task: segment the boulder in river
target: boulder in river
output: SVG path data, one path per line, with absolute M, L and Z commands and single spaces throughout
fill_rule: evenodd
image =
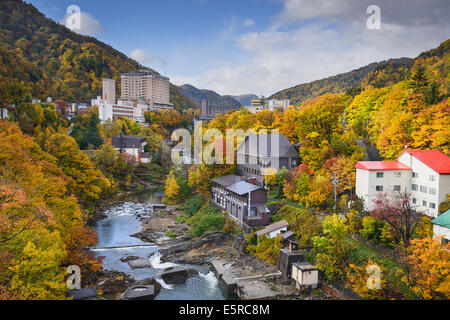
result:
M 121 299 L 126 300 L 153 300 L 155 296 L 155 287 L 152 285 L 134 285 L 130 287 L 123 293 Z
M 122 262 L 127 262 L 139 259 L 139 257 L 135 256 L 125 256 L 127 257 L 123 257 L 119 260 Z
M 172 267 L 164 269 L 161 275 L 161 277 L 164 281 L 165 283 L 170 284 L 184 284 L 188 278 L 194 276 L 198 274 L 198 272 L 194 270 L 179 266 L 174 266 L 176 267 Z
M 139 259 L 128 261 L 129 266 L 134 269 L 143 268 L 150 268 L 151 266 L 151 264 L 148 258 L 139 258 Z

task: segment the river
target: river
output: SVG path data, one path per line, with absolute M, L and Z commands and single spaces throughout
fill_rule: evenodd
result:
M 139 219 L 135 217 L 136 213 L 144 213 L 152 208 L 148 205 L 161 203 L 163 194 L 143 192 L 126 198 L 128 202 L 120 203 L 109 208 L 104 212 L 107 217 L 98 221 L 95 226 L 98 236 L 98 243 L 97 248 L 104 248 L 102 249 L 92 249 L 96 256 L 104 256 L 103 268 L 107 270 L 114 270 L 126 273 L 138 280 L 154 277 L 162 284 L 161 292 L 156 296 L 155 300 L 221 300 L 226 299 L 219 287 L 218 280 L 208 266 L 187 266 L 200 272 L 197 276 L 189 278 L 185 284 L 171 285 L 165 284 L 158 276 L 162 269 L 175 265 L 171 263 L 162 263 L 160 260 L 159 249 L 158 245 L 150 246 L 151 245 L 129 235 L 131 235 L 141 231 L 141 223 Z M 125 262 L 121 262 L 120 259 L 127 256 L 136 256 L 142 258 L 149 258 L 152 268 L 133 269 Z M 126 248 L 121 248 L 109 249 L 112 247 L 121 247 L 124 246 L 131 246 Z

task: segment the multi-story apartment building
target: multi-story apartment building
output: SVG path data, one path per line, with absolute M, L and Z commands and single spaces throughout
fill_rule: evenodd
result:
M 285 110 L 289 108 L 290 104 L 290 100 L 278 100 L 274 99 L 268 100 L 263 97 L 260 98 L 251 100 L 251 105 L 246 107 L 247 111 L 252 112 L 250 113 L 256 114 L 264 110 L 274 111 L 279 110 Z
M 127 73 L 121 75 L 121 96 L 123 99 L 136 100 L 144 99 L 149 104 L 154 104 L 155 106 L 162 107 L 164 106 L 173 107 L 170 103 L 170 85 L 169 78 L 161 76 L 151 72 L 145 71 L 136 71 Z
M 300 162 L 298 150 L 292 145 L 284 135 L 280 134 L 249 134 L 237 148 L 237 173 L 251 179 L 256 180 L 259 186 L 264 186 L 264 177 L 269 169 L 278 171 L 283 168 L 290 170 L 298 166 Z
M 99 109 L 99 118 L 102 123 L 108 120 L 114 120 L 120 118 L 127 118 L 131 120 L 135 119 L 135 115 L 138 110 L 132 105 L 127 104 L 120 100 L 118 104 L 110 104 L 98 103 Z
M 388 192 L 399 191 L 411 193 L 411 197 L 412 205 L 419 211 L 431 217 L 438 217 L 439 204 L 447 200 L 447 195 L 450 194 L 450 157 L 437 150 L 406 150 L 398 157 L 397 161 L 365 161 L 356 163 L 356 194 L 360 197 L 364 199 L 367 211 L 373 210 L 375 206 L 374 200 L 379 192 Z
M 209 100 L 202 100 L 201 107 L 201 115 L 199 116 L 199 120 L 202 121 L 208 121 L 212 120 L 219 114 L 223 114 L 229 110 L 230 110 L 230 108 L 225 106 L 222 106 L 210 103 Z
M 108 104 L 115 104 L 116 102 L 116 84 L 115 80 L 111 79 L 107 79 L 105 78 L 103 79 L 102 88 L 103 94 L 102 98 L 105 103 Z
M 270 221 L 269 211 L 266 205 L 267 201 L 267 190 L 244 181 L 244 177 L 233 175 L 228 175 L 218 178 L 212 179 L 211 198 L 214 203 L 219 207 L 224 210 L 233 218 L 246 228 L 252 228 L 269 225 Z M 249 202 L 250 204 L 250 211 L 249 208 Z

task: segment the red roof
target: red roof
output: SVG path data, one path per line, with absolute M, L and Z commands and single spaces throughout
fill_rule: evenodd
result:
M 364 170 L 373 171 L 394 170 L 412 170 L 409 167 L 397 161 L 361 161 L 356 164 L 355 168 Z
M 450 157 L 438 150 L 406 150 L 406 152 L 415 157 L 429 167 L 435 171 L 440 174 L 450 174 Z

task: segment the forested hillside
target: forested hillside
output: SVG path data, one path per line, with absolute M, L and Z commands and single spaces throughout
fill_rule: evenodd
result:
M 215 92 L 211 90 L 199 89 L 191 85 L 186 84 L 179 87 L 182 94 L 198 103 L 201 103 L 201 100 L 208 100 L 212 104 L 218 105 L 232 109 L 239 109 L 242 105 L 242 104 L 230 96 L 222 96 Z
M 350 72 L 303 84 L 279 92 L 269 97 L 276 99 L 291 99 L 291 104 L 298 105 L 308 100 L 327 93 L 342 93 L 353 88 L 362 86 L 363 84 L 381 87 L 392 84 L 405 79 L 410 76 L 410 70 L 414 63 L 413 59 L 404 58 L 400 59 L 393 59 L 378 63 L 373 63 L 369 65 Z
M 79 35 L 52 20 L 47 18 L 34 7 L 19 0 L 1 0 L 0 5 L 0 80 L 3 85 L 11 85 L 19 83 L 34 97 L 43 99 L 51 95 L 54 99 L 61 98 L 71 102 L 88 102 L 93 98 L 101 94 L 101 81 L 103 77 L 116 79 L 120 91 L 120 74 L 138 69 L 146 69 L 138 63 L 110 46 L 93 38 Z M 181 95 L 177 88 L 171 87 L 171 100 L 180 108 L 199 107 L 196 103 Z

